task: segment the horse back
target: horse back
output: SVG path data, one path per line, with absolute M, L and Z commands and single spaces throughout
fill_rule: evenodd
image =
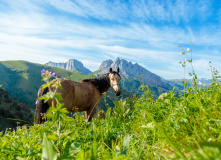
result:
M 90 81 L 84 82 L 85 81 L 77 82 L 69 80 L 62 80 L 61 83 L 62 89 L 58 89 L 57 92 L 60 93 L 61 93 L 62 97 L 63 98 L 62 103 L 64 103 L 64 107 L 68 109 L 67 110 L 71 112 L 71 111 L 75 112 L 77 108 L 77 111 L 84 111 L 88 109 L 91 105 L 95 105 L 97 101 L 99 104 L 101 97 L 100 93 L 96 88 Z

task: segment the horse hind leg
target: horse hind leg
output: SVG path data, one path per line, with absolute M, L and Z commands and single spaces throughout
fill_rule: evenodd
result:
M 45 116 L 45 114 L 47 111 L 49 107 L 48 103 L 47 102 L 45 103 L 44 104 L 43 100 L 38 103 L 40 104 L 37 104 L 37 108 L 36 112 L 37 110 L 36 124 L 40 124 L 45 122 L 46 120 L 44 116 Z
M 36 124 L 40 124 L 45 122 L 46 120 L 46 119 L 42 117 L 46 115 L 45 114 L 47 111 L 49 107 L 49 105 L 46 101 L 46 103 L 44 103 L 44 100 L 38 100 L 36 111 L 37 112 L 36 123 Z M 48 88 L 46 88 L 42 90 L 41 89 L 40 87 L 38 94 L 38 97 L 40 97 L 48 92 Z
M 85 112 L 85 118 L 88 119 L 89 115 L 90 106 Z

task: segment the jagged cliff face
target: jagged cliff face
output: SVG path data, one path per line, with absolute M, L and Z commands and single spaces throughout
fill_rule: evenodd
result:
M 144 82 L 147 83 L 159 86 L 164 88 L 169 89 L 171 88 L 169 84 L 162 78 L 153 73 L 152 73 L 136 63 L 137 64 L 132 64 L 131 62 L 125 61 L 127 60 L 117 58 L 115 61 L 109 60 L 105 60 L 107 61 L 102 62 L 101 66 L 100 66 L 98 75 L 101 75 L 109 72 L 109 68 L 112 67 L 114 71 L 115 70 L 119 67 L 120 69 L 120 74 L 121 74 L 128 78 L 135 78 L 140 75 L 142 76 L 143 74 L 144 78 Z
M 86 75 L 92 73 L 89 69 L 85 68 L 81 62 L 74 59 L 69 59 L 68 62 L 64 63 L 57 63 L 49 61 L 49 62 L 44 65 L 46 65 L 60 68 L 71 71 L 74 70 Z
M 107 61 L 103 61 L 99 68 L 99 70 L 103 71 L 101 70 L 106 69 L 109 67 L 110 67 L 113 62 L 112 60 L 105 60 Z

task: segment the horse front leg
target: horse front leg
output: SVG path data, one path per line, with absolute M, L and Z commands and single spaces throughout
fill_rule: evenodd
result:
M 97 106 L 92 106 L 94 107 L 90 107 L 86 112 L 86 117 L 89 123 L 90 122 L 91 122 L 93 116 L 96 112 Z
M 91 108 L 88 108 L 85 112 L 85 118 L 88 119 L 89 115 L 89 109 Z

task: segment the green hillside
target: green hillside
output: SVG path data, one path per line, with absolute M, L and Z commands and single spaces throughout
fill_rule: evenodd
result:
M 80 81 L 84 79 L 92 78 L 96 77 L 92 74 L 88 75 L 84 75 L 78 72 L 74 71 L 69 71 L 55 67 L 32 63 L 25 61 L 1 61 L 0 64 L 0 78 L 1 76 L 0 82 L 11 97 L 15 97 L 20 101 L 28 105 L 32 108 L 35 108 L 35 103 L 37 96 L 37 92 L 39 88 L 43 83 L 41 80 L 42 78 L 40 73 L 42 69 L 44 69 L 55 72 L 58 76 L 59 77 L 69 79 L 76 81 Z M 125 90 L 122 91 L 122 95 L 118 97 L 114 95 L 113 91 L 109 90 L 107 93 L 106 99 L 107 103 L 109 103 L 113 108 L 113 100 L 119 100 L 120 98 L 124 98 L 132 96 L 133 95 Z M 102 100 L 98 108 L 106 110 L 103 105 L 104 105 L 104 98 L 102 98 Z
M 41 80 L 41 76 L 40 71 L 45 68 L 46 69 L 57 73 L 58 76 L 61 77 L 78 81 L 84 78 L 90 78 L 74 71 L 72 72 L 61 69 L 53 67 L 36 64 L 24 61 L 3 61 L 5 62 L 0 62 L 0 75 L 1 77 L 0 82 L 3 86 L 3 88 L 9 92 L 10 96 L 18 98 L 18 100 L 25 103 L 34 109 L 35 105 L 35 101 L 37 97 L 37 92 L 39 88 L 43 83 Z
M 141 96 L 143 93 L 143 91 L 138 88 L 145 83 L 143 81 L 142 79 L 142 76 L 138 77 L 140 78 L 138 81 L 138 78 L 134 78 L 130 79 L 127 78 L 122 75 L 121 78 L 122 76 L 121 84 L 122 88 L 126 89 L 128 91 L 133 94 L 138 94 L 136 95 Z M 162 94 L 162 93 L 169 92 L 169 90 L 161 87 L 156 86 L 151 84 L 147 84 L 149 88 L 152 91 L 154 98 L 160 97 L 158 96 Z

